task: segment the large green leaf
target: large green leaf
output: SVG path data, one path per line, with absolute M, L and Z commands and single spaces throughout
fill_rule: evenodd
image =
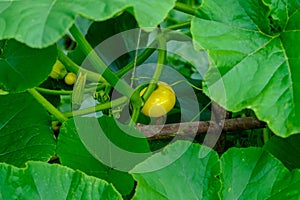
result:
M 161 152 L 154 155 L 138 165 L 131 172 L 137 182 L 136 192 L 133 199 L 213 199 L 211 200 L 221 199 L 300 199 L 300 193 L 299 188 L 300 182 L 300 170 L 298 169 L 291 172 L 278 160 L 266 151 L 260 148 L 247 148 L 243 149 L 235 148 L 230 149 L 222 155 L 221 159 L 219 159 L 217 153 L 204 146 L 186 141 L 178 141 L 173 144 L 169 145 Z
M 86 175 L 81 172 L 72 170 L 66 167 L 55 164 L 49 164 L 41 162 L 28 162 L 25 168 L 18 168 L 4 163 L 0 164 L 0 199 L 28 199 L 32 200 L 47 199 L 86 199 L 84 200 L 104 199 L 121 200 L 122 198 L 120 194 L 115 190 L 113 186 L 102 180 Z
M 263 2 L 255 0 L 218 0 L 214 1 L 205 1 L 199 11 L 198 16 L 193 19 L 191 30 L 195 43 L 208 50 L 212 62 L 212 66 L 205 77 L 204 91 L 214 100 L 227 109 L 233 111 L 238 111 L 244 108 L 250 108 L 254 110 L 259 119 L 266 121 L 271 129 L 279 136 L 286 137 L 295 133 L 300 132 L 300 126 L 299 122 L 300 114 L 300 67 L 299 69 L 300 61 L 299 53 L 300 47 L 300 29 L 299 22 L 300 18 L 299 9 L 299 2 L 295 0 L 289 0 L 284 3 L 278 0 L 268 1 Z
M 151 155 L 148 142 L 144 134 L 138 131 L 134 128 L 130 126 L 122 124 L 118 122 L 112 117 L 104 116 L 98 119 L 94 118 L 84 118 L 78 117 L 74 119 L 76 128 L 81 139 L 85 146 L 92 155 L 100 161 L 112 168 L 124 171 L 128 171 L 132 169 L 136 164 L 144 160 Z
M 300 170 L 289 172 L 280 161 L 276 159 L 268 153 L 259 148 L 249 148 L 245 149 L 232 148 L 221 157 L 222 171 L 220 178 L 222 182 L 222 191 L 221 195 L 223 199 L 296 199 L 300 199 L 300 194 L 299 188 L 300 182 Z
M 128 0 L 128 3 L 132 4 L 134 7 L 134 13 L 137 20 L 140 26 L 140 27 L 149 28 L 153 29 L 154 28 L 167 17 L 168 13 L 175 5 L 176 0 L 163 0 L 165 1 L 157 0 L 152 0 L 150 3 L 149 0 L 138 0 L 140 1 L 134 0 Z
M 137 166 L 132 170 L 130 172 L 138 182 L 136 192 L 133 199 L 203 199 L 218 199 L 218 192 L 220 189 L 220 182 L 216 177 L 220 172 L 220 165 L 217 153 L 204 146 L 202 148 L 198 145 L 187 141 L 180 141 L 170 145 L 161 152 L 156 154 Z
M 51 71 L 52 67 L 55 62 L 56 58 L 56 47 L 52 46 L 44 49 L 34 49 L 29 47 L 14 40 L 9 40 L 5 41 L 0 41 L 0 88 L 10 92 L 22 92 L 29 88 L 37 86 L 46 80 Z
M 84 0 L 86 1 L 78 0 L 59 0 L 55 1 L 49 0 L 42 0 L 38 1 L 32 0 L 14 0 L 12 1 L 0 1 L 0 39 L 14 38 L 32 47 L 45 47 L 54 43 L 65 34 L 74 22 L 77 15 L 79 15 L 98 21 L 102 21 L 110 18 L 125 8 L 133 7 L 136 18 L 141 27 L 155 27 L 166 17 L 168 13 L 174 6 L 175 0 L 167 0 L 163 1 L 157 0 L 152 0 L 150 4 L 148 0 L 113 0 Z
M 285 164 L 286 167 L 291 170 L 296 168 L 300 168 L 300 161 L 299 157 L 300 153 L 300 134 L 296 134 L 291 136 L 287 138 L 282 138 L 277 136 L 273 136 L 265 145 L 264 148 L 271 153 Z
M 118 127 L 123 125 L 114 122 L 114 118 L 104 117 L 98 119 L 94 118 L 81 118 L 71 119 L 64 123 L 59 134 L 57 152 L 60 159 L 63 165 L 66 165 L 74 169 L 78 169 L 90 175 L 98 177 L 114 184 L 117 189 L 124 195 L 128 195 L 132 190 L 134 186 L 134 181 L 131 175 L 126 172 L 142 160 L 139 159 L 135 160 L 134 157 L 130 157 L 131 153 L 128 153 L 129 158 L 126 158 L 126 154 L 115 152 L 113 148 L 114 144 L 125 151 L 138 152 L 150 152 L 149 146 L 145 138 L 137 138 L 132 137 L 126 134 L 134 132 L 140 137 L 142 137 L 142 134 L 137 132 L 134 128 L 129 127 L 126 132 Z M 110 141 L 104 142 L 106 141 L 105 137 L 108 137 Z M 105 159 L 104 163 L 101 163 L 102 159 Z M 110 160 L 106 159 L 111 156 Z M 94 145 L 90 145 L 92 141 Z M 122 169 L 122 172 L 117 168 Z
M 57 149 L 57 153 L 59 157 L 62 164 L 70 167 L 74 169 L 78 169 L 84 172 L 89 175 L 95 176 L 99 178 L 103 179 L 113 184 L 119 192 L 124 195 L 128 195 L 132 190 L 134 186 L 134 181 L 131 175 L 126 172 L 119 171 L 105 165 L 95 158 L 91 154 L 86 148 L 82 142 L 78 133 L 73 119 L 70 119 L 62 125 L 58 139 Z
M 49 114 L 46 111 L 40 104 L 27 93 L 19 93 L 21 94 L 5 95 L 0 97 L 1 112 L 0 119 L 0 162 L 4 162 L 18 166 L 23 167 L 25 162 L 29 160 L 48 161 L 55 152 L 56 144 L 53 133 L 51 129 L 51 123 Z

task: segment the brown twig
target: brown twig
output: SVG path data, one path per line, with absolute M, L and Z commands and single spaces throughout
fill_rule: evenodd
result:
M 205 138 L 203 142 L 203 144 L 211 148 L 214 148 L 218 153 L 222 154 L 225 148 L 226 144 L 226 131 L 223 131 L 225 120 L 229 118 L 229 112 L 228 112 L 222 107 L 215 102 L 212 102 L 211 111 L 211 122 L 212 122 L 218 125 L 218 129 L 216 126 L 214 129 L 210 129 L 206 132 L 208 133 Z
M 177 136 L 184 137 L 191 137 L 196 135 L 194 134 L 202 134 L 206 133 L 210 130 L 209 132 L 213 132 L 219 130 L 219 126 L 215 122 L 209 121 L 201 121 L 197 122 L 189 122 L 172 124 L 158 125 L 140 125 L 136 126 L 137 130 L 141 131 L 150 140 L 165 139 Z M 225 119 L 224 124 L 222 131 L 230 132 L 232 131 L 245 130 L 252 129 L 265 128 L 266 124 L 254 117 L 247 117 L 243 118 Z

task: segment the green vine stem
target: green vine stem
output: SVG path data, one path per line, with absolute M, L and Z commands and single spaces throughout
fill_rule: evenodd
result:
M 79 46 L 83 52 L 87 57 L 91 63 L 99 73 L 103 74 L 102 75 L 113 88 L 114 86 L 116 90 L 130 99 L 130 100 L 132 104 L 136 108 L 140 108 L 141 107 L 143 103 L 141 98 L 139 94 L 138 93 L 134 93 L 134 89 L 123 80 L 119 78 L 116 74 L 111 71 L 100 58 L 83 36 L 80 31 L 76 26 L 75 24 L 70 28 L 70 32 L 77 42 Z
M 74 92 L 70 90 L 54 90 L 45 88 L 37 87 L 35 88 L 36 90 L 37 91 L 44 94 L 53 95 L 70 95 Z
M 196 5 L 195 4 L 195 1 L 193 0 L 187 0 L 186 4 L 187 2 L 187 5 L 192 6 Z
M 170 31 L 172 32 L 167 32 L 165 35 L 166 42 L 167 41 L 173 41 L 171 40 L 180 41 L 191 41 L 191 37 L 187 36 L 190 33 L 185 33 L 187 34 L 180 32 Z
M 64 65 L 68 70 L 73 72 L 77 74 L 80 71 L 87 74 L 87 79 L 96 82 L 106 82 L 106 80 L 100 75 L 94 72 L 87 70 L 83 68 L 82 68 L 75 63 L 58 47 L 57 50 L 58 54 L 58 58 Z
M 81 68 L 75 63 L 59 48 L 58 49 L 58 58 L 65 66 L 68 70 L 74 72 L 74 73 L 78 73 L 81 69 L 81 71 L 87 74 L 87 79 L 91 81 L 97 82 L 99 81 L 106 82 L 106 80 L 100 75 L 94 72 Z M 151 56 L 156 49 L 157 42 L 155 41 L 151 43 L 148 48 L 147 48 L 138 56 L 137 61 L 137 65 L 139 65 L 142 63 Z M 132 69 L 134 65 L 134 61 L 132 61 L 118 71 L 116 72 L 116 76 L 121 77 L 126 73 Z
M 177 2 L 176 3 L 174 8 L 179 11 L 183 12 L 187 14 L 195 16 L 199 16 L 198 14 L 198 10 L 183 3 Z
M 112 72 L 100 58 L 83 36 L 80 31 L 76 26 L 75 24 L 70 28 L 70 32 L 77 42 L 79 46 L 83 52 L 87 57 L 91 63 L 100 74 L 114 87 L 118 84 L 118 88 L 116 88 L 117 91 L 129 98 L 131 97 L 131 95 L 134 91 L 124 80 L 118 79 L 120 78 L 116 76 L 116 74 Z
M 155 89 L 156 89 L 157 85 L 157 81 L 158 82 L 164 68 L 164 64 L 166 59 L 166 42 L 165 37 L 161 34 L 158 36 L 159 38 L 158 58 L 157 65 L 151 80 L 150 81 L 149 85 L 146 90 L 142 97 L 145 103 L 147 100 Z
M 158 40 L 156 39 L 138 56 L 137 60 L 137 64 L 136 62 L 137 67 L 150 57 L 156 49 L 158 44 Z M 187 37 L 186 34 L 181 33 L 177 32 L 167 32 L 166 31 L 165 36 L 166 41 L 172 40 L 183 41 L 190 41 L 190 37 Z M 122 76 L 133 68 L 134 64 L 134 62 L 132 61 L 124 67 L 118 71 L 117 70 L 116 74 L 118 77 L 122 77 Z M 169 26 L 164 29 L 166 29 L 175 30 L 173 29 L 178 29 L 191 26 L 190 25 L 190 22 L 185 22 L 181 24 L 180 24 L 177 26 Z
M 140 65 L 141 64 L 151 56 L 156 49 L 157 43 L 157 42 L 158 41 L 154 40 L 138 57 L 136 61 L 136 66 Z M 126 73 L 131 70 L 134 66 L 134 61 L 132 61 L 129 63 L 124 67 L 115 73 L 119 77 L 121 77 Z
M 44 94 L 55 95 L 71 95 L 73 94 L 73 90 L 55 90 L 44 88 L 38 87 L 34 88 L 39 92 Z M 100 84 L 96 87 L 97 88 L 93 87 L 84 89 L 84 93 L 87 93 L 97 91 L 103 89 L 108 85 L 104 83 Z
M 267 127 L 263 129 L 263 141 L 265 145 L 268 141 L 270 137 L 270 131 Z
M 166 27 L 166 29 L 175 30 L 186 28 L 190 28 L 191 24 L 191 21 L 186 21 L 188 22 L 179 23 L 172 25 Z
M 35 89 L 33 88 L 27 90 L 41 105 L 47 109 L 50 113 L 56 117 L 58 121 L 63 122 L 69 119 L 55 107 L 46 99 Z
M 100 75 L 94 72 L 84 69 L 81 68 L 75 63 L 59 48 L 58 49 L 58 59 L 65 65 L 68 70 L 77 73 L 81 70 L 82 72 L 87 73 L 87 79 L 93 81 L 97 82 L 100 81 L 105 82 L 106 80 Z M 155 40 L 138 56 L 137 61 L 137 66 L 141 64 L 151 56 L 155 50 L 156 50 L 158 41 L 156 40 Z M 175 33 L 171 33 L 171 32 L 166 34 L 166 40 L 176 40 L 183 41 L 187 40 L 187 37 L 183 34 Z M 133 68 L 134 64 L 134 61 L 132 61 L 115 73 L 117 77 L 121 77 Z M 179 24 L 173 25 L 166 27 L 166 29 L 171 29 L 171 30 L 189 27 L 190 25 L 190 21 Z
M 133 108 L 130 121 L 129 124 L 129 126 L 135 126 L 139 116 L 140 112 L 140 107 L 133 106 Z
M 76 72 L 80 70 L 85 70 L 89 79 L 97 82 L 100 80 L 104 81 L 106 79 L 113 87 L 118 83 L 120 87 L 116 89 L 121 93 L 131 99 L 133 107 L 133 114 L 132 119 L 135 123 L 137 120 L 142 104 L 139 94 L 133 92 L 133 89 L 125 82 L 118 78 L 122 76 L 131 69 L 133 68 L 133 61 L 120 70 L 116 74 L 112 72 L 98 56 L 75 25 L 73 25 L 70 30 L 70 31 L 77 42 L 82 51 L 86 54 L 97 71 L 102 72 L 103 77 L 96 73 L 88 70 L 82 69 L 77 65 L 69 58 L 59 48 L 58 53 L 59 60 L 71 71 Z M 158 41 L 156 40 L 146 49 L 140 54 L 137 60 L 138 65 L 142 63 L 154 52 L 158 42 L 160 44 L 160 48 L 158 51 L 158 60 L 157 67 L 155 71 L 149 86 L 143 97 L 146 100 L 151 94 L 155 88 L 163 69 L 163 64 L 165 61 L 166 51 L 161 49 L 166 49 L 166 42 L 167 38 L 163 38 L 163 40 L 162 36 L 158 37 Z M 185 22 L 179 26 L 169 27 L 173 29 L 177 29 L 183 27 L 188 27 L 190 24 L 190 22 Z M 100 106 L 98 109 L 102 109 Z M 89 109 L 95 109 L 94 107 Z M 108 107 L 103 107 L 106 109 Z
M 163 70 L 166 57 L 166 42 L 165 38 L 161 33 L 158 37 L 158 46 L 159 44 L 158 51 L 158 59 L 157 63 L 156 68 L 153 75 L 151 80 L 150 81 L 149 85 L 146 90 L 142 97 L 142 99 L 143 99 L 145 103 L 146 101 L 150 96 L 152 92 L 156 89 L 157 85 L 157 83 L 160 77 Z M 134 125 L 135 125 L 138 119 L 140 112 L 141 106 L 138 107 L 133 104 L 133 110 L 131 119 L 129 125 L 133 126 Z M 139 92 L 136 92 L 137 95 L 139 95 Z
M 167 21 L 175 24 L 181 23 L 182 22 L 178 19 L 177 19 L 174 17 L 167 16 L 164 21 L 167 22 Z
M 128 101 L 128 98 L 124 96 L 117 99 L 113 100 L 110 102 L 105 103 L 96 105 L 97 106 L 87 108 L 64 113 L 64 117 L 65 116 L 69 118 L 75 116 L 83 115 L 92 113 L 109 109 L 116 106 L 120 106 L 124 104 Z

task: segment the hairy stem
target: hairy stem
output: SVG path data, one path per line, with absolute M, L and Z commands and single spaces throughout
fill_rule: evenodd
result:
M 136 123 L 138 119 L 140 112 L 140 107 L 133 107 L 133 108 L 130 121 L 129 124 L 129 126 L 133 126 L 137 124 Z
M 149 58 L 153 53 L 156 49 L 158 44 L 158 40 L 156 39 L 138 56 L 136 64 L 137 66 L 141 64 Z M 176 32 L 169 32 L 167 33 L 166 33 L 165 37 L 167 41 L 171 40 L 186 41 L 190 41 L 190 37 L 187 37 L 185 34 Z M 121 77 L 126 73 L 131 70 L 134 66 L 134 61 L 132 61 L 129 63 L 124 67 L 115 73 L 119 77 Z M 184 23 L 172 26 L 166 27 L 166 29 L 177 29 L 181 28 L 188 27 L 190 26 L 190 22 L 186 22 Z
M 184 3 L 176 2 L 174 9 L 175 9 L 184 13 L 195 16 L 199 16 L 198 13 L 197 9 L 196 9 L 185 4 Z
M 151 56 L 156 49 L 157 42 L 155 39 L 149 46 L 149 47 L 142 52 L 138 57 L 136 61 L 136 64 L 137 66 L 141 64 L 147 59 Z M 115 73 L 119 77 L 121 77 L 126 73 L 131 70 L 134 66 L 134 61 L 133 61 L 129 63 L 124 67 Z
M 77 42 L 79 46 L 83 52 L 87 57 L 96 70 L 108 81 L 114 88 L 117 84 L 119 85 L 115 89 L 122 94 L 130 98 L 134 90 L 124 81 L 118 78 L 106 65 L 100 58 L 87 41 L 76 26 L 75 23 L 70 29 L 70 31 L 73 36 Z
M 268 141 L 270 137 L 270 132 L 268 128 L 267 127 L 263 129 L 263 141 L 265 145 Z
M 58 58 L 64 65 L 68 70 L 73 72 L 77 74 L 80 71 L 87 74 L 87 79 L 96 82 L 106 82 L 106 81 L 101 75 L 91 71 L 87 70 L 83 68 L 82 68 L 75 63 L 66 55 L 64 53 L 60 48 L 56 48 L 58 49 Z
M 155 89 L 156 89 L 157 85 L 157 83 L 161 75 L 164 68 L 164 64 L 166 59 L 166 42 L 165 38 L 161 35 L 159 37 L 159 44 L 158 55 L 158 59 L 157 63 L 156 68 L 153 75 L 148 87 L 143 95 L 143 99 L 145 103 L 147 100 Z
M 35 88 L 38 92 L 51 95 L 71 95 L 73 94 L 73 90 L 54 90 L 45 88 L 37 87 Z M 84 89 L 84 93 L 92 92 L 100 90 L 105 88 L 107 85 L 103 83 L 104 84 L 99 84 L 96 88 L 94 87 Z
M 157 65 L 151 80 L 150 83 L 142 97 L 145 103 L 151 94 L 156 88 L 157 87 L 157 83 L 160 77 L 163 70 L 166 56 L 166 41 L 165 39 L 161 34 L 158 38 L 159 47 L 158 52 L 158 58 Z M 133 110 L 131 119 L 129 125 L 133 125 L 137 122 L 140 112 L 141 106 L 137 106 L 133 104 Z M 134 94 L 139 95 L 138 91 Z
M 172 25 L 166 27 L 166 29 L 176 30 L 184 28 L 189 28 L 191 24 L 191 22 L 189 21 L 185 22 Z
M 61 122 L 68 120 L 68 118 L 55 107 L 46 99 L 35 89 L 32 88 L 27 90 L 40 104 L 44 107 Z
M 116 106 L 120 106 L 124 104 L 128 101 L 128 98 L 124 96 L 117 99 L 113 100 L 110 102 L 105 103 L 96 105 L 97 106 L 82 109 L 64 113 L 64 116 L 69 117 L 77 116 L 82 115 L 88 114 L 92 113 L 109 109 Z

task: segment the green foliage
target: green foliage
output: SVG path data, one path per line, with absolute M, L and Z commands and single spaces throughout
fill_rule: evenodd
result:
M 104 0 L 100 1 L 96 0 L 91 0 L 83 1 L 79 0 L 68 2 L 61 0 L 53 2 L 48 0 L 42 0 L 38 1 L 30 0 L 18 1 L 20 0 L 9 1 L 11 2 L 4 1 L 0 2 L 0 15 L 2 19 L 0 33 L 0 39 L 4 39 L 13 38 L 30 46 L 39 48 L 46 47 L 58 41 L 67 31 L 74 22 L 77 14 L 96 21 L 102 21 L 110 18 L 126 8 L 131 9 L 135 16 L 141 27 L 154 27 L 162 22 L 174 5 L 175 0 L 167 0 L 163 1 L 157 0 L 151 2 L 151 4 L 146 0 L 135 1 L 131 0 L 117 0 L 113 1 L 109 0 Z M 152 10 L 156 10 L 156 12 L 152 12 Z
M 46 0 L 0 1 L 0 199 L 178 199 L 299 199 L 300 171 L 299 155 L 300 109 L 300 55 L 300 24 L 299 0 L 205 0 L 151 0 L 88 0 L 84 1 Z M 256 116 L 267 124 L 266 128 L 254 130 L 238 130 L 227 134 L 225 139 L 226 149 L 218 155 L 215 150 L 200 144 L 205 135 L 201 135 L 193 141 L 183 141 L 176 138 L 150 139 L 133 127 L 137 123 L 150 123 L 149 130 L 154 132 L 161 129 L 160 123 L 173 123 L 209 120 L 215 112 L 207 107 L 214 101 L 233 113 L 232 118 L 243 118 L 247 116 Z M 164 81 L 172 86 L 177 96 L 175 107 L 165 116 L 153 119 L 139 114 L 144 103 L 137 88 L 143 88 L 150 81 L 152 90 L 156 88 L 155 81 Z M 65 84 L 63 80 L 49 79 L 52 66 L 58 58 L 69 72 L 84 74 L 86 84 L 80 86 L 81 95 L 75 110 L 71 100 L 78 88 Z M 102 47 L 92 51 L 100 42 Z M 109 39 L 117 34 L 114 43 Z M 97 101 L 101 96 L 105 96 L 105 100 Z M 131 35 L 126 31 L 134 29 Z M 81 68 L 83 60 L 86 66 Z M 195 96 L 188 96 L 192 91 Z
M 186 141 L 179 141 L 171 145 L 170 145 L 161 152 L 154 155 L 130 171 L 138 182 L 136 192 L 133 199 L 218 199 L 218 193 L 220 186 L 220 182 L 216 177 L 220 172 L 220 165 L 218 162 L 218 157 L 217 153 L 204 146 L 200 146 Z
M 127 195 L 132 191 L 134 184 L 133 178 L 126 172 L 115 169 L 119 167 L 120 163 L 125 162 L 124 165 L 129 164 L 131 157 L 128 162 L 125 158 L 121 157 L 113 150 L 114 142 L 119 143 L 118 146 L 134 152 L 150 152 L 146 139 L 138 139 L 133 137 L 129 137 L 125 132 L 116 125 L 114 119 L 103 117 L 98 120 L 95 118 L 83 118 L 71 119 L 63 124 L 58 139 L 57 152 L 62 164 L 75 169 L 78 169 L 88 174 L 104 179 L 109 182 L 112 182 L 115 186 L 123 195 Z M 90 149 L 88 150 L 85 145 L 88 145 L 91 141 L 99 144 L 100 150 Z M 110 163 L 102 163 L 100 157 L 104 155 L 109 155 L 112 157 Z M 105 148 L 103 140 L 106 136 L 110 138 L 111 144 Z M 106 135 L 100 135 L 99 127 L 101 127 Z M 83 132 L 78 133 L 77 128 L 79 127 L 84 128 Z M 141 157 L 136 163 L 132 162 L 130 168 L 141 161 Z M 82 140 L 82 137 L 88 138 L 92 138 L 93 141 Z M 101 151 L 101 156 L 94 153 L 98 151 Z M 137 131 L 131 128 L 132 132 L 135 132 L 141 136 Z M 86 144 L 82 143 L 86 141 Z
M 268 153 L 259 148 L 253 148 L 241 149 L 233 148 L 224 153 L 221 158 L 222 172 L 220 177 L 223 187 L 222 185 L 221 195 L 222 199 L 278 199 L 283 198 L 291 199 L 299 197 L 298 189 L 300 174 L 300 170 L 295 170 L 291 172 L 286 169 L 283 164 Z
M 51 126 L 51 121 L 49 116 L 45 109 L 39 104 L 35 100 L 32 96 L 27 93 L 22 93 L 18 94 L 14 94 L 2 96 L 0 98 L 0 104 L 5 112 L 0 115 L 0 136 L 1 140 L 0 147 L 0 162 L 5 162 L 19 167 L 23 167 L 27 161 L 32 160 L 47 161 L 55 154 L 56 143 L 54 139 L 53 133 L 50 128 Z
M 55 164 L 51 165 L 43 162 L 28 162 L 25 168 L 17 168 L 7 164 L 3 163 L 0 164 L 0 176 L 2 177 L 0 180 L 0 195 L 1 199 L 92 199 L 122 199 L 120 194 L 115 190 L 113 186 L 102 180 L 86 175 L 79 171 L 75 171 L 66 167 Z
M 254 110 L 259 119 L 266 121 L 271 129 L 278 135 L 284 137 L 300 132 L 300 127 L 298 121 L 300 112 L 299 99 L 300 91 L 299 84 L 299 64 L 298 47 L 300 37 L 298 24 L 299 18 L 298 11 L 293 8 L 296 6 L 296 0 L 286 5 L 251 0 L 241 1 L 227 0 L 229 1 L 208 1 L 203 4 L 198 17 L 193 18 L 191 31 L 196 43 L 208 50 L 210 58 L 212 59 L 212 66 L 206 74 L 204 88 L 205 93 L 221 105 L 230 110 L 235 112 L 245 108 L 250 108 Z M 225 3 L 231 6 L 224 6 Z
M 300 182 L 300 170 L 288 171 L 280 161 L 267 152 L 259 148 L 245 148 L 243 149 L 233 148 L 229 150 L 219 159 L 217 153 L 204 146 L 185 141 L 179 141 L 167 147 L 161 152 L 154 155 L 130 171 L 138 182 L 136 192 L 133 199 L 278 199 L 282 198 L 295 199 L 299 197 L 298 187 Z
M 0 47 L 0 88 L 7 91 L 12 92 L 10 93 L 22 92 L 29 88 L 37 86 L 47 79 L 48 75 L 49 75 L 56 60 L 56 47 L 54 46 L 42 49 L 34 49 L 29 47 L 14 40 L 8 40 L 6 41 L 0 41 L 2 44 Z
M 299 147 L 300 139 L 300 134 L 296 134 L 298 135 L 294 135 L 287 138 L 281 138 L 277 136 L 273 136 L 266 144 L 264 147 L 266 150 L 270 152 L 276 157 L 283 162 L 288 169 L 293 170 L 293 169 L 300 168 L 300 161 L 298 157 L 300 153 L 300 145 Z

